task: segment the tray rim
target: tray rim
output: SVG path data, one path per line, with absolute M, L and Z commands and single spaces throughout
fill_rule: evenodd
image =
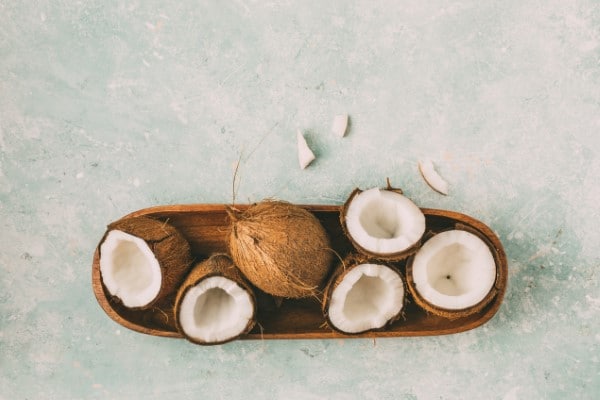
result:
M 479 327 L 493 318 L 501 306 L 506 292 L 508 280 L 508 268 L 506 254 L 500 240 L 494 231 L 487 225 L 477 219 L 463 213 L 447 210 L 421 207 L 422 212 L 427 216 L 450 218 L 459 222 L 465 222 L 477 229 L 487 238 L 494 247 L 498 258 L 498 268 L 503 269 L 499 275 L 501 281 L 496 283 L 497 293 L 490 305 L 485 308 L 478 319 L 466 323 L 458 327 L 441 328 L 434 331 L 406 330 L 401 331 L 381 330 L 365 332 L 360 334 L 344 334 L 334 330 L 323 332 L 273 333 L 250 333 L 239 337 L 240 340 L 267 339 L 322 339 L 408 337 L 417 337 L 446 335 L 464 332 Z M 184 338 L 178 331 L 152 329 L 133 322 L 123 317 L 114 310 L 104 292 L 100 276 L 98 246 L 95 247 L 92 263 L 92 287 L 97 301 L 105 313 L 114 321 L 124 327 L 137 332 L 159 337 Z M 221 212 L 225 211 L 226 204 L 215 203 L 181 204 L 153 206 L 136 210 L 120 218 L 127 218 L 157 214 L 174 213 Z M 312 212 L 340 212 L 342 205 L 313 204 L 296 204 Z M 242 210 L 248 208 L 251 204 L 236 204 L 235 207 Z

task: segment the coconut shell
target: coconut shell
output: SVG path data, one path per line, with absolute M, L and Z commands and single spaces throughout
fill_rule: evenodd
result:
M 325 229 L 314 215 L 302 207 L 281 201 L 267 200 L 250 206 L 243 213 L 232 208 L 228 210 L 232 222 L 229 240 L 230 253 L 235 263 L 250 282 L 263 291 L 274 296 L 286 298 L 298 298 L 316 296 L 330 270 L 333 255 Z
M 346 223 L 346 217 L 348 208 L 353 199 L 358 195 L 364 191 L 358 188 L 357 187 L 350 195 L 349 197 L 342 207 L 340 214 L 340 221 L 344 234 L 351 243 L 355 250 L 371 259 L 396 262 L 404 260 L 417 251 L 421 245 L 421 240 L 417 241 L 414 245 L 404 250 L 395 253 L 383 254 L 373 252 L 366 249 L 356 242 L 349 232 Z M 388 185 L 384 190 L 392 191 L 401 194 L 403 194 L 402 190 L 397 188 L 393 188 Z
M 401 279 L 406 292 L 406 282 L 399 270 L 394 266 L 389 263 L 382 263 L 381 260 L 371 258 L 359 253 L 350 253 L 334 269 L 323 292 L 322 305 L 322 310 L 328 326 L 334 330 L 344 334 L 357 335 L 369 331 L 376 331 L 385 330 L 386 326 L 392 324 L 403 316 L 408 296 L 404 295 L 402 308 L 398 314 L 389 319 L 385 326 L 377 329 L 370 329 L 365 331 L 350 333 L 338 329 L 331 321 L 329 317 L 329 306 L 334 289 L 343 281 L 347 273 L 357 266 L 364 264 L 373 264 L 384 265 L 397 273 Z
M 129 217 L 109 224 L 106 232 L 98 246 L 98 251 L 101 258 L 101 246 L 109 232 L 113 230 L 118 230 L 137 237 L 145 241 L 154 254 L 161 268 L 162 279 L 160 289 L 156 297 L 146 305 L 134 309 L 146 309 L 152 307 L 170 294 L 174 293 L 188 270 L 193 261 L 190 245 L 177 229 L 166 222 L 147 217 Z
M 368 263 L 368 257 L 359 253 L 349 253 L 346 257 L 337 264 L 328 280 L 323 292 L 322 302 L 321 303 L 324 316 L 328 317 L 328 308 L 333 290 L 334 290 L 344 278 L 347 272 L 357 265 Z M 331 327 L 329 323 L 329 319 L 327 318 L 328 323 Z
M 490 249 L 496 265 L 496 278 L 494 284 L 486 296 L 478 303 L 470 307 L 456 310 L 452 309 L 446 309 L 432 304 L 422 297 L 418 291 L 415 283 L 413 279 L 413 264 L 416 254 L 411 255 L 406 264 L 406 282 L 409 290 L 416 304 L 421 308 L 427 312 L 448 319 L 452 320 L 469 316 L 482 311 L 495 297 L 502 290 L 499 286 L 501 282 L 504 282 L 504 272 L 502 268 L 498 268 L 499 262 L 497 252 L 489 240 L 485 236 L 475 229 L 470 228 L 462 224 L 457 224 L 454 229 L 459 230 L 464 230 L 475 235 L 487 244 Z
M 220 276 L 228 279 L 234 282 L 249 294 L 253 304 L 253 318 L 248 321 L 248 324 L 240 335 L 250 332 L 256 323 L 257 303 L 255 294 L 251 286 L 235 265 L 229 256 L 222 254 L 216 254 L 203 261 L 195 265 L 178 290 L 174 307 L 174 311 L 177 330 L 188 340 L 196 344 L 207 345 L 222 344 L 236 339 L 237 337 L 230 338 L 220 342 L 204 342 L 188 336 L 181 327 L 180 320 L 180 305 L 187 292 L 203 280 L 215 276 Z

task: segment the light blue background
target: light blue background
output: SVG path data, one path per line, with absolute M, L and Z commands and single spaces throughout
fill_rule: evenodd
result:
M 597 0 L 499 1 L 230 1 L 0 1 L 0 399 L 219 399 L 252 398 L 321 399 L 591 399 L 600 397 L 599 183 L 600 165 L 600 4 Z M 231 202 L 233 167 L 241 154 L 239 201 L 246 202 L 275 197 L 299 203 L 340 204 L 354 187 L 383 186 L 387 176 L 420 206 L 462 211 L 491 225 L 504 243 L 509 261 L 509 289 L 496 318 L 478 329 L 453 336 L 370 340 L 248 341 L 203 349 L 184 341 L 145 336 L 118 326 L 97 305 L 90 286 L 92 254 L 108 222 L 140 208 L 162 204 Z M 429 156 L 450 185 L 450 195 L 444 198 L 427 187 L 417 172 L 416 162 Z M 297 167 L 295 130 L 302 129 L 318 158 L 306 171 Z M 349 113 L 353 125 L 343 140 L 329 133 L 334 114 Z

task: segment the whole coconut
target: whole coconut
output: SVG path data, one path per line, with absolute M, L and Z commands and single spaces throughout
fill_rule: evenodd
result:
M 329 272 L 332 259 L 332 253 L 327 235 L 319 220 L 311 213 L 302 207 L 283 201 L 266 200 L 250 206 L 242 212 L 232 207 L 228 209 L 232 224 L 229 240 L 230 253 L 235 263 L 250 282 L 263 291 L 274 296 L 290 298 L 300 298 L 316 295 L 321 285 Z

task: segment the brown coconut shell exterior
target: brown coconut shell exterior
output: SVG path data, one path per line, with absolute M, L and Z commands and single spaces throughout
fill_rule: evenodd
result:
M 446 309 L 432 304 L 423 298 L 418 291 L 412 276 L 413 263 L 416 253 L 407 260 L 406 267 L 406 282 L 409 290 L 416 304 L 427 312 L 445 318 L 452 320 L 469 316 L 473 314 L 481 312 L 495 297 L 498 293 L 502 292 L 501 283 L 504 282 L 504 270 L 498 267 L 500 262 L 497 252 L 490 241 L 482 234 L 478 231 L 470 228 L 462 224 L 457 224 L 455 227 L 456 230 L 463 230 L 475 235 L 483 241 L 489 247 L 496 266 L 496 278 L 494 284 L 486 296 L 479 303 L 467 308 L 456 310 Z M 436 235 L 429 234 L 427 240 Z
M 155 255 L 161 269 L 162 278 L 160 290 L 155 298 L 149 303 L 141 307 L 135 307 L 131 309 L 149 309 L 176 291 L 193 261 L 190 245 L 177 229 L 166 222 L 151 218 L 142 216 L 140 217 L 127 217 L 109 224 L 105 233 L 98 246 L 98 253 L 102 258 L 101 247 L 110 231 L 119 230 L 144 240 Z
M 406 282 L 401 272 L 393 265 L 387 262 L 383 262 L 379 259 L 370 258 L 361 253 L 349 253 L 336 267 L 332 273 L 330 278 L 323 292 L 322 305 L 323 316 L 325 316 L 327 325 L 332 329 L 338 332 L 348 335 L 358 335 L 370 331 L 381 331 L 391 324 L 403 317 L 405 308 L 407 301 L 407 297 Z M 352 333 L 345 332 L 337 328 L 331 321 L 329 317 L 329 306 L 333 292 L 338 285 L 342 282 L 348 272 L 354 268 L 363 264 L 374 264 L 383 265 L 389 268 L 398 274 L 402 281 L 405 290 L 405 294 L 403 298 L 403 305 L 398 314 L 388 320 L 388 321 L 383 327 L 375 329 L 370 329 L 363 331 Z
M 227 254 L 216 254 L 203 261 L 195 265 L 178 290 L 174 307 L 175 320 L 177 329 L 185 338 L 193 343 L 203 345 L 211 345 L 222 344 L 236 339 L 240 336 L 251 331 L 256 322 L 257 306 L 256 296 L 251 286 Z M 180 305 L 187 292 L 202 281 L 213 276 L 218 276 L 226 278 L 234 282 L 249 294 L 253 305 L 253 317 L 249 320 L 247 325 L 243 331 L 237 337 L 233 337 L 223 341 L 215 342 L 208 342 L 200 341 L 187 335 L 182 328 L 180 322 Z
M 417 251 L 421 245 L 422 239 L 416 242 L 415 244 L 408 248 L 399 252 L 387 254 L 376 253 L 368 250 L 359 245 L 354 239 L 349 232 L 346 223 L 346 217 L 348 208 L 353 199 L 358 195 L 364 191 L 356 187 L 342 207 L 340 214 L 340 221 L 344 234 L 352 244 L 353 247 L 360 253 L 372 259 L 395 262 L 404 260 Z M 397 188 L 392 188 L 388 183 L 388 187 L 381 189 L 382 190 L 392 191 L 401 194 L 403 194 L 402 190 Z
M 266 200 L 251 206 L 241 213 L 232 207 L 228 211 L 232 222 L 229 240 L 230 253 L 235 263 L 250 282 L 263 291 L 271 295 L 284 298 L 299 298 L 317 296 L 320 288 L 330 271 L 333 255 L 327 234 L 320 222 L 312 213 L 301 207 L 287 202 L 271 200 Z

